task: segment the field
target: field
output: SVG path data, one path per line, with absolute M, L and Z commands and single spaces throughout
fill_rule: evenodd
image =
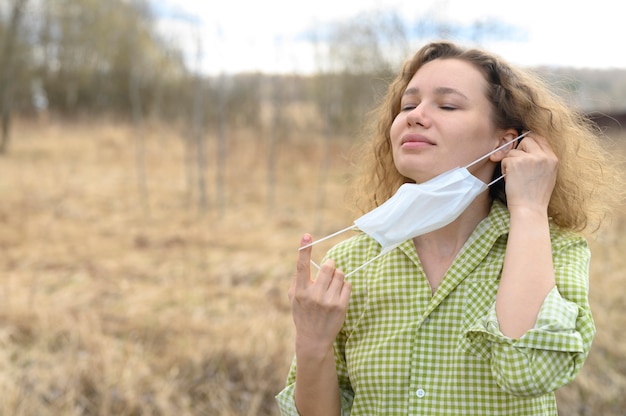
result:
M 205 208 L 201 206 L 197 171 L 191 170 L 180 129 L 168 126 L 147 125 L 141 131 L 120 123 L 30 121 L 20 120 L 14 125 L 12 148 L 0 160 L 0 415 L 23 416 L 70 415 L 276 415 L 273 396 L 282 388 L 293 353 L 292 326 L 287 298 L 298 240 L 305 230 L 320 236 L 349 225 L 353 216 L 344 203 L 350 141 L 338 140 L 325 150 L 322 138 L 280 143 L 274 159 L 269 158 L 267 144 L 251 131 L 231 132 L 221 173 L 217 168 L 215 140 L 209 135 Z M 592 238 L 591 300 L 598 331 L 588 362 L 577 379 L 557 393 L 561 415 L 624 415 L 626 407 L 626 303 L 623 296 L 626 283 L 626 209 L 620 210 L 610 226 Z M 137 137 L 145 138 L 143 153 L 139 153 Z M 268 160 L 274 161 L 275 177 L 268 168 Z M 323 163 L 325 154 L 331 155 L 328 164 Z

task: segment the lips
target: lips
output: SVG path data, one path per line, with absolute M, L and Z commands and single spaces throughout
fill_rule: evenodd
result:
M 403 136 L 401 140 L 401 145 L 411 145 L 415 146 L 420 145 L 435 145 L 435 143 L 431 140 L 425 136 L 418 134 L 410 133 Z

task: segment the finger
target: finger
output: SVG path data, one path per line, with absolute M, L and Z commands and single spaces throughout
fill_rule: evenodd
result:
M 320 271 L 316 279 L 316 283 L 320 289 L 326 291 L 329 287 L 333 279 L 336 270 L 334 261 L 331 259 L 327 259 L 321 266 Z
M 298 256 L 296 266 L 296 272 L 294 278 L 294 283 L 295 289 L 303 288 L 307 287 L 310 281 L 310 263 L 311 257 L 312 247 L 308 247 L 298 251 Z M 300 247 L 308 245 L 312 240 L 311 234 L 304 234 L 300 242 Z
M 533 137 L 527 136 L 515 149 L 511 149 L 503 160 L 503 167 L 505 164 L 512 163 L 511 159 L 522 157 L 525 157 L 530 154 L 535 154 L 541 150 L 541 149 L 534 139 Z
M 527 137 L 527 140 L 522 141 L 518 149 L 527 153 L 536 153 L 542 151 L 551 150 L 551 149 L 546 139 L 542 136 L 533 135 Z
M 348 304 L 351 293 L 352 287 L 351 283 L 348 281 L 344 281 L 341 289 L 340 296 L 340 303 L 347 306 Z
M 535 160 L 543 160 L 555 165 L 557 161 L 557 157 L 549 143 L 549 142 L 545 137 L 541 136 L 534 136 L 529 138 L 528 142 L 524 141 L 525 142 L 524 146 L 518 151 L 523 153 L 514 154 L 511 156 L 523 156 L 524 154 L 529 155 L 535 156 Z
M 345 282 L 345 275 L 341 270 L 337 269 L 335 269 L 332 279 L 330 282 L 329 288 L 329 292 L 331 292 L 335 295 L 340 293 Z
M 550 155 L 554 155 L 555 154 L 551 145 L 548 139 L 542 136 L 539 136 L 535 138 L 535 142 L 538 147 L 545 153 Z

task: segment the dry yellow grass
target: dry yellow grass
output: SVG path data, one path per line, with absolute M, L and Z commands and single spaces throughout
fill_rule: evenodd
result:
M 323 148 L 321 139 L 280 144 L 277 162 L 277 186 L 273 205 L 268 203 L 265 141 L 247 131 L 230 136 L 225 171 L 225 212 L 218 213 L 214 156 L 208 160 L 209 211 L 202 213 L 197 207 L 197 192 L 187 185 L 184 144 L 179 131 L 167 126 L 148 126 L 144 131 L 146 144 L 147 200 L 139 196 L 133 128 L 107 123 L 19 122 L 14 126 L 12 150 L 0 162 L 0 414 L 16 416 L 75 415 L 276 415 L 273 396 L 282 388 L 291 358 L 293 331 L 286 294 L 290 282 L 297 241 L 304 230 L 321 235 L 348 225 L 352 219 L 342 200 L 349 167 L 343 156 L 348 150 L 347 142 L 334 142 L 323 210 L 318 207 Z M 563 415 L 622 415 L 626 406 L 626 347 L 626 307 L 624 303 L 626 211 L 621 213 L 609 230 L 593 241 L 592 302 L 599 331 L 589 361 L 576 381 L 558 393 Z M 216 152 L 211 141 L 208 151 L 211 156 Z

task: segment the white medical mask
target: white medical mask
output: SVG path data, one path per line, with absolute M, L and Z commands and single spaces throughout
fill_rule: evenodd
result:
M 469 172 L 468 168 L 492 155 L 514 142 L 521 139 L 530 132 L 526 132 L 483 156 L 464 167 L 458 167 L 445 172 L 421 184 L 407 183 L 402 185 L 394 195 L 383 204 L 354 221 L 354 225 L 339 231 L 300 248 L 300 250 L 328 239 L 349 230 L 357 228 L 376 240 L 382 247 L 381 253 L 361 266 L 347 274 L 346 277 L 367 265 L 372 261 L 394 249 L 405 241 L 438 229 L 449 224 L 459 217 L 478 195 L 487 190 L 489 186 L 502 179 L 504 174 L 487 185 Z

